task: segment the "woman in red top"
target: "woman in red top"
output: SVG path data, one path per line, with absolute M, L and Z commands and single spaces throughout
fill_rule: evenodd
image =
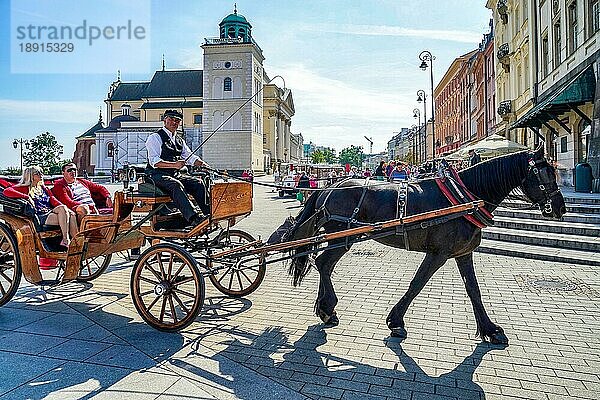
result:
M 78 231 L 77 221 L 75 213 L 67 208 L 64 204 L 60 203 L 52 194 L 50 190 L 44 185 L 42 169 L 38 166 L 32 166 L 24 169 L 22 177 L 19 184 L 4 189 L 3 193 L 8 197 L 26 199 L 34 206 L 36 214 L 42 225 L 60 226 L 63 238 L 60 244 L 63 246 L 68 247 L 72 238 Z

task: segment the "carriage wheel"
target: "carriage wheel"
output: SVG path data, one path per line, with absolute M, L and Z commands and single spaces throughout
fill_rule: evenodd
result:
M 21 261 L 18 251 L 17 242 L 12 230 L 5 225 L 0 223 L 0 307 L 8 302 L 15 294 L 20 284 L 22 272 Z
M 198 268 L 196 261 L 188 251 L 179 246 L 167 243 L 162 243 L 151 247 L 144 252 L 136 262 L 133 268 L 130 285 L 133 302 L 140 316 L 150 325 L 156 329 L 163 331 L 177 331 L 190 325 L 196 319 L 204 300 L 204 280 Z
M 81 261 L 81 267 L 78 275 L 76 280 L 80 282 L 87 282 L 91 281 L 95 279 L 105 272 L 111 262 L 112 254 L 106 254 L 86 259 Z
M 265 275 L 266 269 L 266 264 L 261 254 L 256 256 L 235 262 L 230 259 L 225 260 L 213 259 L 215 260 L 208 259 L 208 268 L 211 272 L 209 278 L 215 287 L 223 294 L 233 297 L 240 297 L 248 295 L 257 289 L 260 285 Z M 237 230 L 224 231 L 219 243 L 223 250 L 235 248 L 255 240 L 251 235 L 243 231 Z

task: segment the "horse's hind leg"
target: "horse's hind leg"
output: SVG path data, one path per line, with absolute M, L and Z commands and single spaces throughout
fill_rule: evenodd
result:
M 320 276 L 319 290 L 315 305 L 315 311 L 317 315 L 325 324 L 332 326 L 338 325 L 339 320 L 335 311 L 335 307 L 338 301 L 331 279 L 331 275 L 336 264 L 339 260 L 348 250 L 344 247 L 333 249 L 334 250 L 325 251 L 316 258 L 315 263 Z M 330 245 L 335 242 L 329 242 Z
M 471 301 L 477 325 L 477 333 L 484 341 L 488 341 L 495 344 L 508 344 L 508 339 L 504 333 L 502 328 L 492 322 L 489 317 L 485 309 L 481 299 L 481 295 L 477 279 L 475 273 L 473 263 L 472 252 L 464 256 L 455 258 L 461 275 L 466 288 L 467 293 Z
M 427 253 L 410 284 L 409 288 L 402 298 L 393 308 L 390 312 L 386 320 L 387 326 L 390 328 L 392 336 L 403 338 L 407 337 L 407 332 L 404 326 L 403 318 L 410 304 L 423 288 L 436 271 L 447 261 L 448 257 L 440 254 Z

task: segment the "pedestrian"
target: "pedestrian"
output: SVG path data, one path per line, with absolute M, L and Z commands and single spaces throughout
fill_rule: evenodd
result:
M 470 149 L 468 153 L 469 154 L 469 158 L 470 166 L 473 166 L 482 161 L 480 155 L 475 152 L 474 149 Z

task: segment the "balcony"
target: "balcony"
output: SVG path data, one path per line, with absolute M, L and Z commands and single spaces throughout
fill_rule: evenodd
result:
M 509 44 L 507 43 L 502 43 L 504 44 L 500 45 L 497 51 L 497 57 L 503 68 L 505 72 L 509 72 L 510 66 L 510 53 Z
M 508 23 L 508 8 L 507 1 L 509 0 L 498 0 L 497 6 L 497 10 L 503 23 L 506 24 Z
M 499 115 L 503 117 L 504 120 L 508 119 L 510 114 L 513 112 L 512 107 L 512 100 L 504 100 L 499 103 L 499 106 L 497 111 Z

